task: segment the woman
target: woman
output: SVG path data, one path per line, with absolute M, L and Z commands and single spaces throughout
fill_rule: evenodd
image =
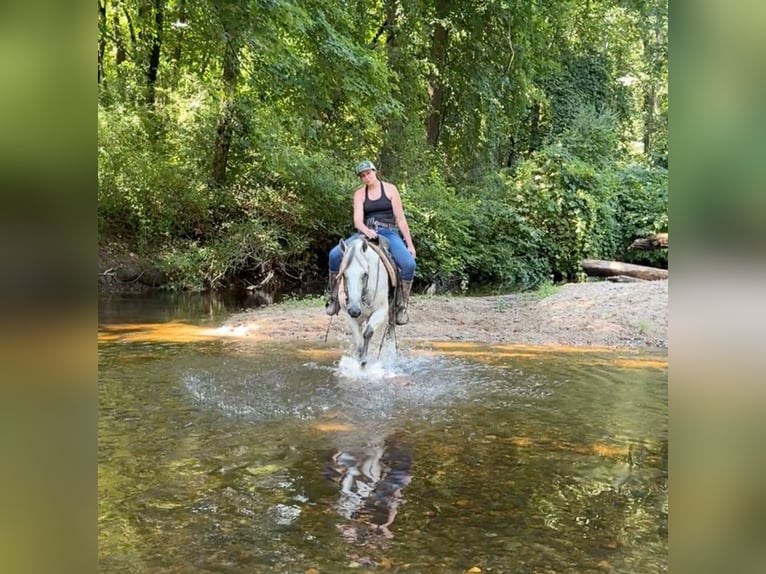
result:
M 389 250 L 399 269 L 401 282 L 401 299 L 397 301 L 396 324 L 401 325 L 408 323 L 407 306 L 414 276 L 416 251 L 410 233 L 407 221 L 403 211 L 400 195 L 396 186 L 378 179 L 375 165 L 370 161 L 362 161 L 356 168 L 356 174 L 364 185 L 355 190 L 353 208 L 353 223 L 358 232 L 351 236 L 347 242 L 362 235 L 370 239 L 375 239 L 380 234 L 390 242 Z M 326 305 L 327 315 L 337 314 L 340 308 L 337 289 L 337 277 L 343 255 L 338 244 L 329 253 L 329 298 Z

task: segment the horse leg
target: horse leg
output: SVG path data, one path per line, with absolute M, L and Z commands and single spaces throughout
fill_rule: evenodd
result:
M 363 341 L 361 345 L 358 350 L 360 363 L 362 367 L 365 367 L 367 363 L 367 358 L 369 343 L 375 330 L 370 328 L 369 322 L 363 334 Z
M 362 337 L 363 337 L 362 345 L 359 349 L 359 359 L 362 366 L 366 366 L 369 343 L 378 328 L 384 321 L 387 315 L 387 311 L 384 309 L 379 309 L 373 313 L 367 321 Z
M 375 311 L 368 320 L 364 333 L 364 351 L 366 355 L 369 342 L 372 338 L 375 332 L 377 332 L 380 327 L 384 325 L 388 318 L 388 308 L 382 307 Z
M 366 353 L 366 343 L 363 336 L 359 322 L 349 317 L 348 323 L 352 334 L 353 343 L 356 350 L 358 360 L 359 360 L 363 367 L 367 361 L 363 359 Z

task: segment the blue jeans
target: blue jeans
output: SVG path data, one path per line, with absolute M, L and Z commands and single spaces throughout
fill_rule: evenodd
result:
M 386 229 L 382 228 L 378 230 L 378 234 L 385 237 L 390 243 L 390 252 L 398 267 L 403 281 L 413 281 L 416 262 L 411 253 L 407 250 L 406 246 L 397 229 Z M 336 245 L 329 253 L 329 271 L 336 273 L 339 271 L 343 255 L 340 248 L 340 245 Z M 345 240 L 348 242 L 362 235 L 360 233 L 356 233 Z

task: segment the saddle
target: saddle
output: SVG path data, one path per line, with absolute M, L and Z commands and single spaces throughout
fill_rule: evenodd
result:
M 365 239 L 370 247 L 377 253 L 384 265 L 388 273 L 389 283 L 389 324 L 394 326 L 396 313 L 396 298 L 397 294 L 401 288 L 400 278 L 396 264 L 389 250 L 390 244 L 389 240 L 384 236 L 378 235 L 376 240 Z
M 399 280 L 399 276 L 396 264 L 389 250 L 390 244 L 387 238 L 378 235 L 377 240 L 366 240 L 369 246 L 377 253 L 384 265 L 388 273 L 390 287 L 397 287 Z

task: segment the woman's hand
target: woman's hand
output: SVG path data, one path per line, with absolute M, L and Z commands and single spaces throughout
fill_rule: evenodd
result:
M 407 248 L 413 257 L 414 258 L 416 258 L 416 251 L 414 246 L 412 245 L 411 245 Z

